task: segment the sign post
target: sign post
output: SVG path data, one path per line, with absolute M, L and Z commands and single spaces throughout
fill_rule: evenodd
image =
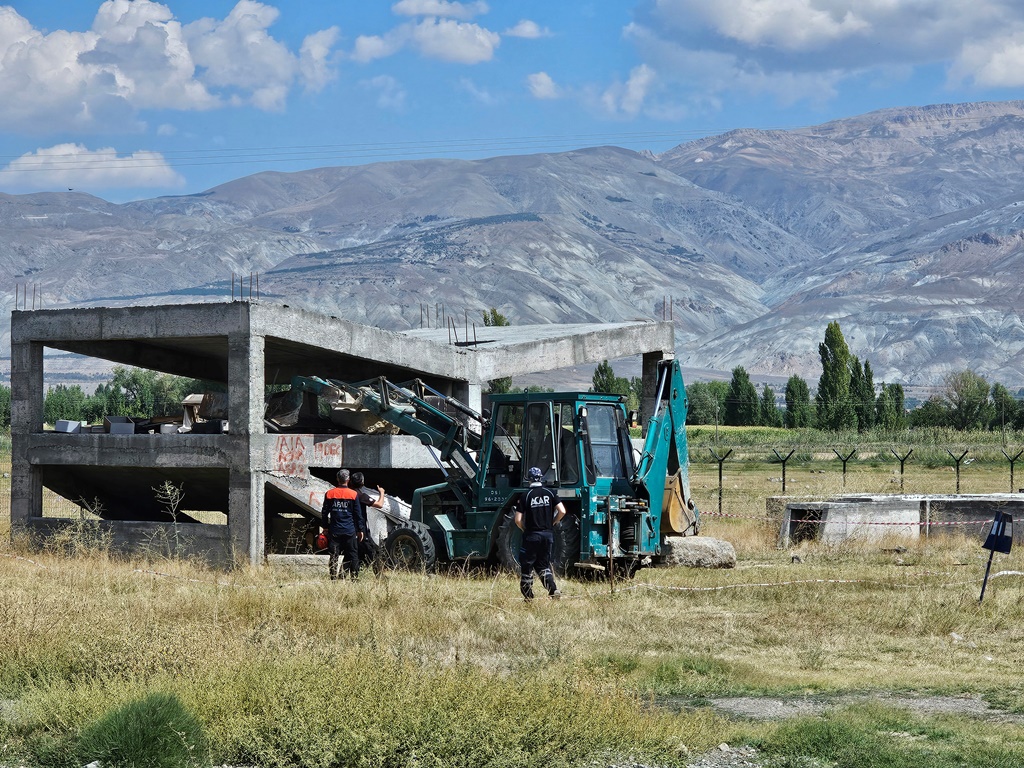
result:
M 982 546 L 990 551 L 979 602 L 980 603 L 983 599 L 988 580 L 993 557 L 995 552 L 1010 554 L 1012 546 L 1012 516 L 1002 512 L 997 512 L 986 540 Z

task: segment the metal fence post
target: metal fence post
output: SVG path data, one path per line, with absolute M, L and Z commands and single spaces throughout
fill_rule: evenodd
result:
M 714 449 L 709 449 L 709 450 L 718 462 L 718 481 L 719 485 L 718 490 L 718 513 L 720 517 L 722 515 L 723 495 L 723 462 L 732 454 L 732 449 L 729 449 L 722 457 L 718 456 Z
M 900 462 L 900 488 L 901 494 L 904 493 L 904 471 L 905 463 L 913 453 L 913 449 L 910 449 L 906 455 L 901 457 L 900 455 L 896 453 L 894 449 L 889 449 Z
M 843 457 L 836 448 L 832 450 L 842 462 L 843 466 L 843 470 L 842 474 L 843 480 L 843 488 L 845 491 L 846 485 L 847 463 L 856 453 L 856 449 L 852 450 L 847 456 Z
M 792 449 L 784 459 L 774 447 L 773 451 L 778 460 L 782 465 L 782 491 L 784 495 L 786 491 L 786 463 L 796 450 Z
M 947 453 L 953 458 L 955 463 L 956 483 L 956 494 L 960 495 L 960 466 L 962 461 L 969 451 L 966 448 L 958 458 L 952 452 L 947 449 Z

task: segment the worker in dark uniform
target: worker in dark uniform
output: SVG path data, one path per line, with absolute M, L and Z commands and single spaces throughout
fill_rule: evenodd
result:
M 367 517 L 367 509 L 371 507 L 379 509 L 384 506 L 385 494 L 383 487 L 377 486 L 377 497 L 373 498 L 367 492 L 363 472 L 356 471 L 350 475 L 349 486 L 357 492 L 359 501 L 362 518 L 363 529 L 366 533 L 359 543 L 359 553 L 361 566 L 376 561 L 379 548 L 370 534 Z
M 525 599 L 530 602 L 534 596 L 533 589 L 534 571 L 536 570 L 550 597 L 557 599 L 560 595 L 552 571 L 550 559 L 554 541 L 553 529 L 566 514 L 565 508 L 553 491 L 543 486 L 542 481 L 545 472 L 538 467 L 531 467 L 526 474 L 530 483 L 529 490 L 519 498 L 514 521 L 523 533 L 519 559 L 521 571 L 520 588 Z
M 339 556 L 346 574 L 356 579 L 359 573 L 359 542 L 366 536 L 365 519 L 360 507 L 359 494 L 353 489 L 348 487 L 350 472 L 342 468 L 336 475 L 336 487 L 329 490 L 325 495 L 322 511 L 322 518 L 328 535 L 329 573 L 331 579 L 336 580 L 342 577 L 339 567 Z

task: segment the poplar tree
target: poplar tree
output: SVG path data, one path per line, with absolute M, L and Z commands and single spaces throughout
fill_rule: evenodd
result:
M 726 403 L 724 424 L 735 426 L 748 426 L 755 425 L 758 419 L 760 406 L 756 389 L 750 381 L 749 376 L 742 366 L 737 366 L 733 371 Z
M 857 427 L 860 432 L 868 431 L 874 425 L 875 405 L 873 374 L 869 361 L 865 360 L 863 366 L 857 357 L 853 355 L 851 365 L 850 393 L 857 419 Z
M 761 396 L 759 410 L 759 422 L 762 426 L 773 427 L 783 427 L 783 422 L 782 416 L 776 404 L 775 391 L 765 383 Z
M 826 328 L 824 340 L 819 346 L 819 353 L 822 365 L 822 372 L 816 396 L 816 419 L 818 428 L 833 431 L 841 431 L 855 429 L 858 423 L 850 392 L 851 371 L 850 367 L 851 359 L 847 344 L 837 321 L 831 321 Z
M 806 382 L 799 376 L 793 374 L 787 382 L 785 393 L 786 410 L 785 419 L 786 426 L 790 428 L 806 428 L 811 426 L 813 413 L 811 405 L 809 388 Z
M 904 398 L 904 393 L 901 385 L 897 383 L 887 385 L 883 382 L 878 396 L 875 403 L 875 424 L 881 429 L 892 432 L 906 429 L 906 420 Z

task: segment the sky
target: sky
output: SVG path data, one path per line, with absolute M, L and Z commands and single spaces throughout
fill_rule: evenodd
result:
M 432 157 L 469 159 L 610 145 L 660 152 L 687 141 L 737 128 L 796 129 L 883 108 L 1024 98 L 1024 4 L 1016 0 L 403 0 L 105 0 L 0 0 L 0 192 L 12 194 L 73 189 L 117 202 L 167 195 L 193 194 L 252 173 Z

